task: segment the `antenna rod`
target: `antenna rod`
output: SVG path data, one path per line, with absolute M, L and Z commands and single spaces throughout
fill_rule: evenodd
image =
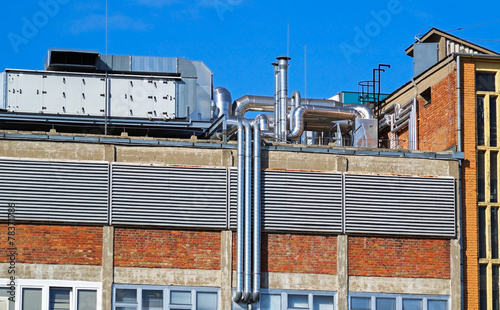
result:
M 108 77 L 108 67 L 106 63 L 105 68 L 105 95 L 104 122 L 105 120 L 104 127 L 104 134 L 107 135 L 107 122 L 108 108 L 109 98 Z M 108 0 L 106 0 L 105 28 L 105 50 L 106 60 L 108 59 L 107 54 L 108 56 Z

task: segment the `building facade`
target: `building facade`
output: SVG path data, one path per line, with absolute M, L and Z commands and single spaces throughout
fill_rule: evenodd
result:
M 232 295 L 237 287 L 236 185 L 237 144 L 193 139 L 189 140 L 35 132 L 3 131 L 0 135 L 0 198 L 2 246 L 0 250 L 0 307 L 11 310 L 44 309 L 248 309 L 247 303 L 234 303 Z M 262 146 L 262 209 L 260 299 L 250 305 L 255 309 L 460 309 L 460 254 L 457 200 L 459 172 L 457 153 L 350 148 L 346 147 L 269 144 Z M 489 271 L 492 267 L 494 256 L 480 261 Z M 494 203 L 489 200 L 481 207 L 490 212 Z M 485 146 L 485 158 L 491 158 L 490 146 Z M 492 192 L 488 186 L 484 192 L 491 196 Z M 485 218 L 493 218 L 492 213 L 486 213 Z
M 453 150 L 464 154 L 464 159 L 460 164 L 460 200 L 462 230 L 460 234 L 462 247 L 463 298 L 465 309 L 499 309 L 499 301 L 498 218 L 498 145 L 497 141 L 500 80 L 500 54 L 433 28 L 407 50 L 407 54 L 414 58 L 416 70 L 413 79 L 392 93 L 384 102 L 381 123 L 384 129 L 381 133 L 385 145 L 392 148 L 399 147 L 428 151 Z

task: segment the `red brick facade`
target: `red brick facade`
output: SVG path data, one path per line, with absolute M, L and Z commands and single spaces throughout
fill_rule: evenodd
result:
M 262 253 L 261 270 L 265 272 L 302 273 L 327 274 L 337 274 L 337 235 L 328 236 L 318 235 L 294 234 L 262 233 L 261 240 Z M 236 270 L 236 234 L 233 232 L 233 270 Z
M 456 145 L 457 133 L 457 127 L 456 123 L 457 119 L 456 108 L 456 85 L 455 72 L 453 72 L 433 86 L 431 88 L 431 103 L 428 104 L 423 98 L 419 97 L 418 104 L 418 130 L 419 150 L 438 151 L 445 150 Z
M 16 263 L 44 264 L 92 265 L 101 265 L 102 261 L 102 244 L 103 240 L 102 231 L 102 227 L 80 226 L 46 225 L 30 225 L 20 224 L 15 226 L 15 245 L 17 249 Z M 0 247 L 0 262 L 4 263 L 8 262 L 7 251 L 6 247 Z M 0 236 L 7 236 L 7 224 L 0 224 Z
M 450 240 L 388 238 L 363 237 L 348 237 L 348 271 L 350 276 L 402 277 L 409 278 L 431 278 L 450 279 Z
M 114 259 L 114 264 L 118 267 L 143 267 L 216 270 L 220 269 L 221 251 L 221 232 L 195 231 L 177 231 L 171 230 L 149 229 L 115 228 Z

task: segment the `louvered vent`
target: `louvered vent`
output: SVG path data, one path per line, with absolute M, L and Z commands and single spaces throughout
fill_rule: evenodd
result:
M 263 229 L 270 230 L 298 231 L 341 233 L 342 204 L 341 174 L 291 171 L 276 171 L 268 170 L 262 172 L 262 215 Z M 236 169 L 231 169 L 231 227 L 236 228 L 236 188 L 237 184 Z
M 453 237 L 455 233 L 455 179 L 449 178 L 405 177 L 345 174 L 345 197 L 346 233 L 372 233 L 402 235 L 420 235 Z
M 107 224 L 108 180 L 108 163 L 45 161 L 30 160 L 0 159 L 0 209 L 3 214 L 7 214 L 7 203 L 14 203 L 16 207 L 15 220 L 91 223 Z
M 153 225 L 164 226 L 227 228 L 226 174 L 228 169 L 218 168 L 178 167 L 170 166 L 151 166 L 120 164 L 112 164 L 112 224 L 121 224 Z

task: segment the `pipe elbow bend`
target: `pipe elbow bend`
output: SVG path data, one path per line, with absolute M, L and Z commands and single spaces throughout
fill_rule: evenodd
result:
M 237 291 L 233 293 L 233 298 L 232 296 L 233 301 L 237 303 L 240 302 L 241 298 L 242 300 L 242 293 L 241 291 Z
M 260 297 L 260 292 L 253 292 L 251 298 L 253 303 L 255 303 L 259 301 Z
M 250 292 L 243 292 L 243 294 L 241 300 L 241 301 L 245 303 L 249 303 L 250 302 L 251 294 Z

